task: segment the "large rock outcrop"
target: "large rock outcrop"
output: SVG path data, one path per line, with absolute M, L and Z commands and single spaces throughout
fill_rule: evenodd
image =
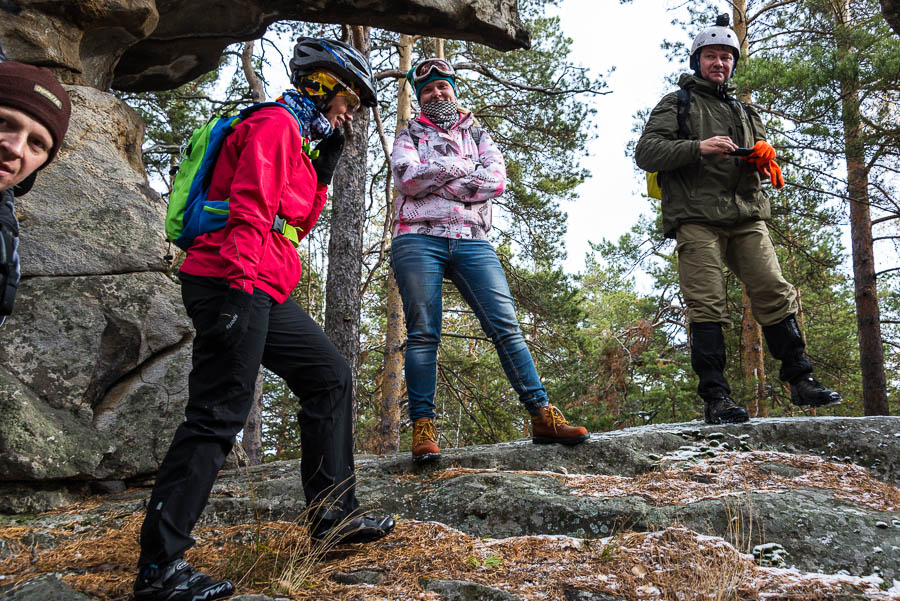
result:
M 211 569 L 270 562 L 263 549 L 292 540 L 297 547 L 278 546 L 272 553 L 290 552 L 292 566 L 314 561 L 319 588 L 303 586 L 294 598 L 366 599 L 438 598 L 444 600 L 625 600 L 741 598 L 855 600 L 900 599 L 900 417 L 757 419 L 741 425 L 711 426 L 695 423 L 643 427 L 601 434 L 576 447 L 534 445 L 527 440 L 495 445 L 446 450 L 439 465 L 413 466 L 408 456 L 357 458 L 358 493 L 367 510 L 393 513 L 401 519 L 395 533 L 376 544 L 350 547 L 326 556 L 305 547 L 303 494 L 297 461 L 279 462 L 221 473 L 197 530 L 202 549 L 188 559 Z M 27 591 L 57 590 L 60 585 L 37 578 L 42 571 L 59 573 L 77 588 L 81 573 L 95 571 L 100 562 L 121 573 L 121 584 L 105 589 L 105 597 L 117 597 L 130 583 L 136 533 L 149 491 L 134 489 L 106 497 L 102 504 L 15 521 L 29 530 L 0 528 L 0 562 L 25 543 L 34 560 L 19 561 L 13 580 L 36 578 L 0 592 L 0 601 L 36 601 Z M 67 559 L 72 552 L 86 553 L 90 541 L 118 540 L 123 549 Z M 269 591 L 244 577 L 242 591 Z M 216 573 L 235 578 L 245 576 L 243 569 Z M 287 595 L 237 597 L 268 601 Z M 61 559 L 42 561 L 44 551 Z
M 0 43 L 10 59 L 51 67 L 68 86 L 74 108 L 71 125 L 58 160 L 41 173 L 32 192 L 16 201 L 22 230 L 20 251 L 23 275 L 15 310 L 0 333 L 0 511 L 28 511 L 67 503 L 103 486 L 120 486 L 122 480 L 156 471 L 186 404 L 192 330 L 182 306 L 178 287 L 167 276 L 169 248 L 162 234 L 166 205 L 149 186 L 141 157 L 143 123 L 125 104 L 105 91 L 113 84 L 136 91 L 174 87 L 214 67 L 227 43 L 255 38 L 277 19 L 291 19 L 368 24 L 479 41 L 501 48 L 528 46 L 528 34 L 519 21 L 516 0 L 331 0 L 239 0 L 234 2 L 155 0 L 0 0 Z M 40 502 L 28 497 L 37 490 Z
M 777 544 L 787 553 L 786 563 L 806 571 L 847 572 L 854 575 L 880 573 L 889 580 L 900 578 L 900 417 L 876 418 L 803 418 L 757 419 L 742 425 L 712 426 L 696 423 L 643 427 L 595 435 L 587 443 L 572 448 L 532 445 L 530 441 L 448 450 L 438 466 L 417 471 L 406 456 L 387 459 L 367 458 L 357 462 L 360 499 L 370 506 L 408 518 L 445 523 L 474 536 L 506 537 L 545 534 L 592 538 L 608 536 L 624 529 L 650 531 L 679 523 L 701 533 L 728 538 L 738 535 L 746 546 Z M 237 492 L 248 486 L 248 475 L 236 472 L 219 481 L 220 494 L 212 500 L 205 515 L 213 524 L 253 522 L 254 514 L 269 519 L 296 519 L 305 511 L 298 470 L 287 462 L 248 468 L 257 503 Z M 853 482 L 861 483 L 868 478 L 875 478 L 886 485 L 850 494 Z M 733 531 L 737 520 L 744 532 Z
M 517 0 L 378 0 L 362 2 L 355 0 L 306 1 L 288 0 L 240 0 L 229 2 L 227 11 L 217 9 L 218 3 L 203 0 L 190 2 L 171 0 L 156 0 L 161 22 L 152 35 L 128 50 L 116 68 L 113 86 L 118 89 L 137 91 L 175 87 L 214 68 L 225 46 L 233 42 L 258 38 L 273 21 L 288 19 L 318 22 L 371 25 L 395 31 L 476 41 L 501 49 L 512 49 L 530 46 L 530 35 L 518 19 Z
M 0 365 L 0 491 L 23 490 L 24 483 L 38 483 L 57 504 L 90 492 L 79 480 L 119 480 L 155 470 L 183 413 L 192 330 L 181 303 L 178 286 L 165 275 L 168 246 L 161 233 L 166 204 L 148 187 L 140 158 L 143 124 L 133 111 L 112 95 L 89 87 L 68 87 L 74 106 L 70 129 L 58 161 L 41 173 L 33 190 L 16 202 L 22 229 L 20 249 L 23 273 L 14 313 L 3 327 Z M 5 511 L 28 509 L 16 504 L 17 495 L 7 492 Z
M 398 31 L 476 41 L 504 50 L 529 46 L 531 37 L 518 18 L 517 0 L 237 0 L 225 2 L 210 0 L 68 0 L 64 2 L 47 2 L 39 0 L 3 0 L 0 5 L 0 41 L 11 59 L 53 67 L 69 83 L 105 89 L 111 86 L 124 90 L 141 91 L 173 88 L 215 68 L 226 45 L 259 37 L 274 21 L 289 20 L 370 25 Z

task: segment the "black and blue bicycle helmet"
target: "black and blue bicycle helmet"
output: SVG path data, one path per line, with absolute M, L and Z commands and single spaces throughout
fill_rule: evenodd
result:
M 374 77 L 370 64 L 360 51 L 346 43 L 336 40 L 304 37 L 297 40 L 289 66 L 291 71 L 291 80 L 294 85 L 298 85 L 303 77 L 317 70 L 324 70 L 332 72 L 341 79 L 358 87 L 361 104 L 373 108 L 377 102 Z

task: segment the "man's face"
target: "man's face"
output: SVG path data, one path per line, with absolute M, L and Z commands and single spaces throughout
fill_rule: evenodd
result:
M 5 106 L 0 106 L 0 190 L 5 190 L 21 182 L 46 162 L 53 144 L 52 136 L 47 128 L 28 114 L 19 110 Z
M 721 84 L 728 80 L 731 75 L 734 64 L 734 56 L 731 47 L 720 45 L 704 46 L 700 52 L 700 71 L 703 78 L 716 83 Z

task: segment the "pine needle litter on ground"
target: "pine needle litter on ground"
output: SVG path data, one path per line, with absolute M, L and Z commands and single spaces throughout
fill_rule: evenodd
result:
M 624 533 L 604 539 L 589 540 L 560 536 L 527 536 L 502 539 L 481 539 L 435 522 L 401 521 L 391 536 L 370 545 L 347 545 L 324 550 L 311 547 L 305 526 L 287 522 L 266 522 L 197 530 L 197 544 L 185 557 L 197 568 L 219 578 L 233 578 L 241 593 L 261 593 L 294 600 L 439 600 L 437 593 L 426 590 L 428 580 L 463 580 L 505 590 L 530 601 L 563 599 L 566 590 L 605 592 L 627 600 L 668 599 L 683 601 L 774 599 L 836 599 L 842 593 L 866 594 L 871 600 L 896 598 L 878 588 L 879 581 L 848 576 L 826 576 L 756 566 L 749 555 L 743 554 L 720 538 L 703 536 L 685 528 L 671 527 L 652 533 Z M 138 552 L 137 542 L 142 514 L 110 514 L 94 529 L 78 533 L 14 527 L 0 528 L 0 536 L 10 551 L 0 563 L 3 584 L 25 580 L 47 573 L 60 573 L 69 585 L 94 598 L 106 601 L 129 599 Z M 364 573 L 376 576 L 373 584 L 339 584 L 342 575 Z M 57 544 L 45 549 L 36 541 L 57 538 Z

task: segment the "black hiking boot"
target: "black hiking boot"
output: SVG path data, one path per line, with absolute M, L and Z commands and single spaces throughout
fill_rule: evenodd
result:
M 210 601 L 233 596 L 235 588 L 230 580 L 218 581 L 204 574 L 197 572 L 183 559 L 178 559 L 161 566 L 150 565 L 142 568 L 134 584 L 134 601 Z
M 822 408 L 836 405 L 842 402 L 840 394 L 824 387 L 820 384 L 810 375 L 806 375 L 790 384 L 791 394 L 791 401 L 795 405 L 813 408 Z
M 748 421 L 749 416 L 746 410 L 742 407 L 738 405 L 728 396 L 724 396 L 705 400 L 705 422 L 708 424 L 718 424 L 741 423 Z
M 329 545 L 373 542 L 384 537 L 394 529 L 395 522 L 392 516 L 380 517 L 369 515 L 363 515 L 352 519 L 346 518 L 336 523 L 325 520 L 320 521 L 312 532 L 311 537 L 314 542 Z

